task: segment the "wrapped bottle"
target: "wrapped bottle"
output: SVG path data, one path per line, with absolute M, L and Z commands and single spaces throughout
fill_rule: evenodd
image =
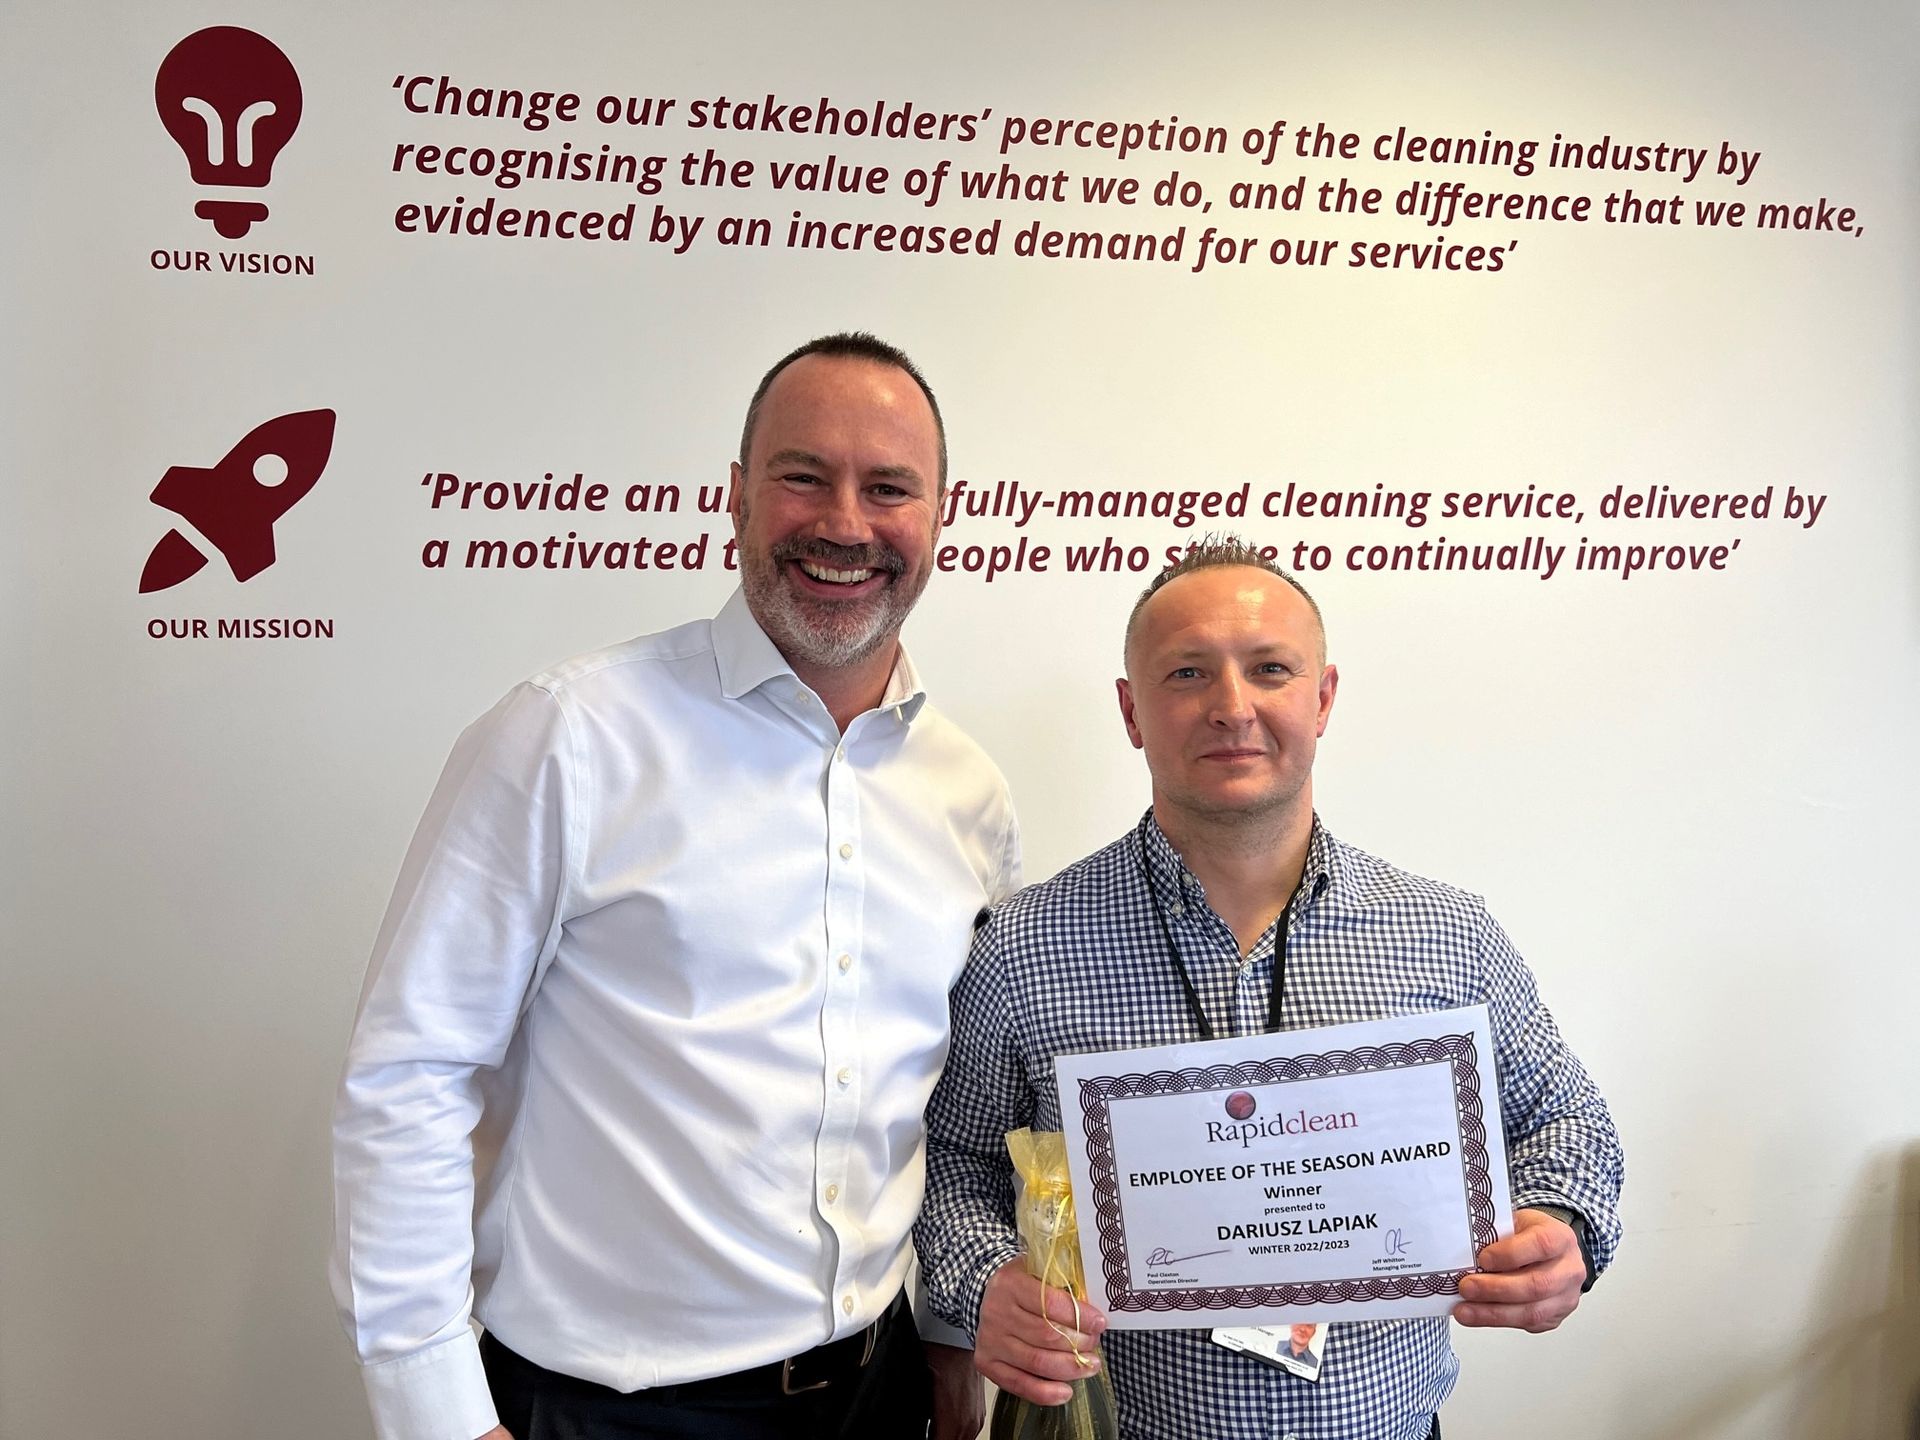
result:
M 1078 1303 L 1085 1303 L 1087 1295 L 1064 1138 L 1060 1133 L 1020 1129 L 1006 1136 L 1014 1171 L 1016 1226 L 1025 1247 L 1026 1270 L 1047 1284 L 1068 1291 Z M 1119 1432 L 1112 1386 L 1103 1368 L 1074 1383 L 1073 1394 L 1065 1404 L 1046 1407 L 1003 1392 L 996 1402 L 989 1440 L 1118 1440 Z

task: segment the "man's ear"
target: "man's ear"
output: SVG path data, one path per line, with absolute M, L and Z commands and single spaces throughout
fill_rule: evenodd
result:
M 1130 682 L 1125 677 L 1116 679 L 1116 689 L 1118 702 L 1122 717 L 1129 738 L 1135 749 L 1144 749 L 1144 743 L 1135 718 L 1135 707 Z
M 1324 667 L 1319 684 L 1319 707 L 1316 737 L 1323 737 L 1327 728 L 1337 689 L 1338 677 L 1337 667 L 1330 664 Z
M 729 477 L 728 512 L 733 522 L 736 539 L 739 538 L 744 519 L 745 497 L 744 499 L 745 478 L 740 464 L 736 461 L 730 464 Z

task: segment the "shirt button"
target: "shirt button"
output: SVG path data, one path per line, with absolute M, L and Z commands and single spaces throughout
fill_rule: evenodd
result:
M 841 1307 L 844 1313 L 848 1315 L 852 1315 L 855 1305 L 854 1296 L 848 1295 L 843 1297 Z
M 840 972 L 845 973 L 850 970 L 852 963 L 852 957 L 848 954 L 843 954 L 838 958 L 837 965 Z
M 843 843 L 839 848 L 838 853 L 842 859 L 850 859 L 854 852 L 854 847 L 849 843 Z
M 825 1198 L 829 1204 L 836 1202 L 839 1192 L 839 1188 L 837 1184 L 830 1184 L 826 1187 L 825 1194 Z
M 834 760 L 839 761 L 844 760 L 845 754 L 845 747 L 843 743 L 836 746 L 834 753 Z
M 843 1087 L 850 1085 L 852 1078 L 852 1071 L 850 1067 L 843 1067 L 837 1072 L 836 1079 L 839 1085 Z

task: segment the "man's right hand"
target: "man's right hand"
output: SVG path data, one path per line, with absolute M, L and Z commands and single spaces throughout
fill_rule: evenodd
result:
M 1049 1286 L 1027 1273 L 1022 1259 L 1004 1264 L 989 1281 L 982 1302 L 974 1352 L 976 1369 L 1000 1389 L 1042 1405 L 1063 1405 L 1072 1394 L 1069 1382 L 1089 1377 L 1101 1365 L 1094 1346 L 1107 1324 L 1105 1313 L 1088 1303 L 1076 1303 L 1065 1290 Z M 1076 1359 L 1076 1349 L 1085 1361 Z
M 503 1426 L 498 1426 L 478 1438 L 476 1440 L 514 1440 L 509 1431 Z

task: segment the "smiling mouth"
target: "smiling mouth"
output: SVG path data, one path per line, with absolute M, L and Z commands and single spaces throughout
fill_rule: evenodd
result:
M 793 537 L 772 547 L 771 558 L 777 565 L 792 566 L 790 583 L 823 599 L 836 591 L 847 592 L 846 599 L 859 598 L 893 582 L 908 569 L 903 558 L 889 546 L 877 543 L 843 546 L 822 540 Z
M 850 586 L 859 584 L 871 578 L 878 572 L 871 568 L 855 569 L 840 569 L 832 568 L 801 558 L 795 562 L 802 572 L 812 579 L 821 583 Z

